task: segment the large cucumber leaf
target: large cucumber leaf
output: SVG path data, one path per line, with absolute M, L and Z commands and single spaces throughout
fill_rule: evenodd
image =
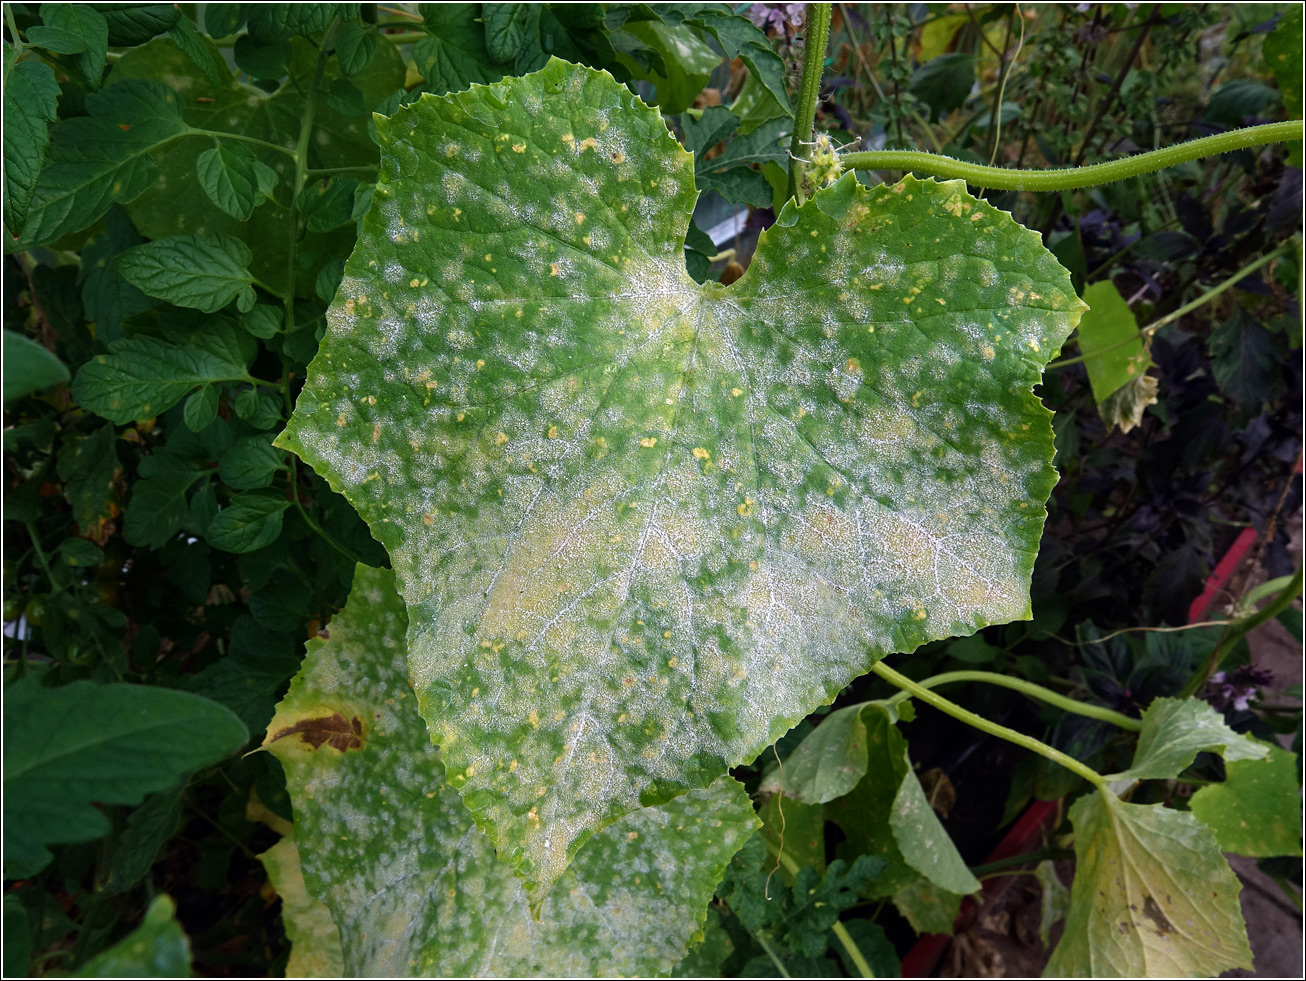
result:
M 762 238 L 748 274 L 728 288 L 689 279 L 681 252 L 695 196 L 692 159 L 670 136 L 661 117 L 606 74 L 556 61 L 535 74 L 420 101 L 379 122 L 381 178 L 294 416 L 276 444 L 294 451 L 347 496 L 390 552 L 409 613 L 410 667 L 422 710 L 465 803 L 538 900 L 589 835 L 634 809 L 710 783 L 729 766 L 747 760 L 887 653 L 1029 614 L 1028 583 L 1055 474 L 1050 417 L 1031 390 L 1083 309 L 1063 271 L 1035 235 L 953 183 L 913 180 L 867 190 L 849 176 L 799 209 L 790 204 Z
M 303 667 L 268 727 L 267 747 L 283 761 L 294 808 L 295 836 L 306 889 L 329 909 L 339 931 L 345 972 L 353 976 L 603 975 L 646 976 L 667 972 L 683 957 L 691 940 L 702 939 L 707 905 L 732 856 L 759 825 L 747 795 L 730 777 L 661 806 L 638 810 L 591 839 L 542 905 L 538 922 L 530 916 L 525 892 L 448 783 L 406 679 L 405 611 L 390 571 L 358 566 L 349 603 L 329 625 L 330 639 L 311 641 Z M 297 900 L 286 909 L 291 937 L 315 935 L 325 952 L 331 942 L 311 904 L 294 885 L 291 856 L 281 854 L 271 863 Z

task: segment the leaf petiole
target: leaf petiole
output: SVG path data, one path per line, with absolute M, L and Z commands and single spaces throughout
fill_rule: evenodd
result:
M 1111 793 L 1108 783 L 1104 777 L 1089 767 L 1064 753 L 1034 738 L 989 720 L 941 697 L 920 683 L 916 682 L 879 661 L 870 670 L 885 680 L 929 705 L 977 729 L 1020 746 L 1062 766 L 1088 781 L 1105 794 Z

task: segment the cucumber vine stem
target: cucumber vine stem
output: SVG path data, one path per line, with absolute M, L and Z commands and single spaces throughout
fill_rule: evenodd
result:
M 816 107 L 825 61 L 832 7 L 832 3 L 807 3 L 805 18 L 805 44 L 804 59 L 790 148 L 788 193 L 791 198 L 797 196 L 800 183 L 799 174 L 801 163 L 805 157 L 804 144 L 812 142 Z
M 1303 120 L 1292 120 L 1237 129 L 1116 160 L 1088 166 L 1045 170 L 1023 170 L 980 165 L 926 152 L 893 150 L 859 151 L 842 154 L 840 158 L 846 168 L 873 170 L 901 170 L 948 178 L 961 178 L 974 187 L 1023 191 L 1059 191 L 1094 186 L 1130 178 L 1205 157 L 1265 144 L 1302 140 Z
M 1062 766 L 1088 781 L 1105 794 L 1111 793 L 1107 780 L 1091 768 L 1041 741 L 987 719 L 939 696 L 928 688 L 887 666 L 881 660 L 872 667 L 872 671 L 891 684 L 923 702 L 979 730 L 1022 747 Z
M 1131 731 L 1140 731 L 1142 727 L 1141 721 L 1103 707 L 1079 702 L 1032 682 L 992 672 L 973 670 L 960 670 L 940 674 L 915 682 L 922 688 L 931 689 L 944 684 L 967 681 L 987 683 L 1011 689 L 1069 712 L 1107 722 Z M 911 697 L 911 692 L 902 691 L 888 700 L 892 705 Z

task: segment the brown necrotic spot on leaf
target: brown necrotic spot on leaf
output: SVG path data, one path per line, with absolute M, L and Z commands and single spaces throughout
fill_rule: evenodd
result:
M 363 745 L 361 719 L 356 716 L 351 720 L 346 720 L 342 714 L 337 712 L 329 716 L 324 715 L 316 718 L 302 720 L 277 732 L 271 741 L 298 734 L 302 740 L 314 749 L 327 745 L 342 752 L 361 749 Z

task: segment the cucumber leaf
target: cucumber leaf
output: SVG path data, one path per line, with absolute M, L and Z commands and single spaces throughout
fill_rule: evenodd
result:
M 443 776 L 443 768 L 407 683 L 404 609 L 391 572 L 359 565 L 346 609 L 329 624 L 329 640 L 310 640 L 304 666 L 268 727 L 266 745 L 283 763 L 295 813 L 295 835 L 306 889 L 328 907 L 339 929 L 345 972 L 352 976 L 584 976 L 603 975 L 649 976 L 667 972 L 683 957 L 690 942 L 702 939 L 708 903 L 731 858 L 759 824 L 743 788 L 729 777 L 659 807 L 640 809 L 591 839 L 532 920 L 525 892 Z M 295 923 L 292 937 L 307 924 Z
M 422 100 L 377 123 L 383 162 L 372 205 L 328 317 L 330 323 L 289 426 L 275 443 L 298 454 L 349 499 L 389 551 L 409 611 L 410 675 L 454 786 L 537 902 L 590 835 L 633 810 L 710 784 L 729 767 L 749 759 L 887 653 L 1029 615 L 1028 584 L 1055 475 L 1050 417 L 1031 390 L 1084 309 L 1061 268 L 1032 233 L 953 183 L 914 180 L 868 190 L 849 175 L 798 209 L 791 203 L 762 237 L 749 271 L 729 288 L 689 279 L 682 250 L 695 199 L 693 158 L 672 139 L 661 117 L 606 74 L 555 60 L 536 74 Z

